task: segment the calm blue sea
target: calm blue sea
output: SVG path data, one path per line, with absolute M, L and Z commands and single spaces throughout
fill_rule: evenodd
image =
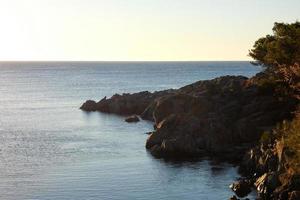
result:
M 147 153 L 144 147 L 147 136 L 145 133 L 152 130 L 152 124 L 145 121 L 135 124 L 128 124 L 124 122 L 124 118 L 114 115 L 95 113 L 85 113 L 78 109 L 83 102 L 88 99 L 98 100 L 105 96 L 110 96 L 115 93 L 134 92 L 145 90 L 153 91 L 171 88 L 177 88 L 199 80 L 210 79 L 223 75 L 239 75 L 252 76 L 261 69 L 246 62 L 0 62 L 0 200 L 21 200 L 25 199 L 44 200 L 89 200 L 96 199 L 104 200 L 108 199 L 119 200 L 148 200 L 158 199 L 163 200 L 204 199 L 224 200 L 233 195 L 227 186 L 238 177 L 235 167 L 225 163 L 216 163 L 206 160 L 195 162 L 174 163 L 156 159 Z

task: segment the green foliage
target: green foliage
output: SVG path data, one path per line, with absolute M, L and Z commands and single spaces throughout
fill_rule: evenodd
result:
M 300 65 L 300 22 L 290 23 L 292 24 L 282 23 L 275 23 L 273 29 L 273 35 L 268 35 L 257 40 L 254 45 L 248 54 L 257 62 L 255 63 L 266 67 L 264 71 L 260 75 L 255 77 L 254 81 L 257 85 L 260 92 L 268 94 L 272 93 L 280 99 L 285 98 L 295 97 L 300 99 Z
M 280 99 L 285 99 L 290 100 L 291 98 L 298 99 L 300 100 L 300 67 L 297 63 L 293 65 L 287 66 L 278 65 L 271 67 L 273 68 L 268 68 L 262 73 L 253 78 L 256 85 L 258 86 L 259 92 L 266 94 L 272 94 Z
M 275 23 L 273 29 L 273 35 L 268 35 L 257 40 L 253 47 L 254 48 L 249 51 L 249 55 L 257 62 L 255 63 L 268 67 L 276 65 L 292 65 L 296 63 L 300 63 L 300 22 L 290 23 L 292 24 L 282 23 Z
M 265 68 L 263 72 L 258 74 L 252 78 L 252 83 L 256 84 L 259 91 L 265 94 L 271 94 L 287 104 L 295 101 L 299 106 L 300 98 L 300 22 L 296 22 L 291 24 L 281 23 L 275 23 L 273 29 L 273 35 L 268 35 L 257 40 L 248 54 L 257 62 L 254 63 L 264 66 Z M 300 114 L 296 114 L 292 121 L 284 121 L 277 126 L 271 133 L 267 132 L 263 133 L 261 137 L 261 143 L 270 143 L 274 138 L 277 140 L 281 140 L 291 153 L 288 163 L 292 169 L 300 173 Z M 297 112 L 300 113 L 300 106 Z

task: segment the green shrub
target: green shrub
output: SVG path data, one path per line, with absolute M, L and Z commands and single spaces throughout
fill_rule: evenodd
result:
M 254 48 L 249 51 L 249 55 L 257 62 L 255 63 L 268 67 L 275 65 L 292 65 L 295 63 L 300 63 L 300 22 L 297 22 L 289 24 L 285 23 L 275 23 L 273 29 L 273 35 L 267 35 L 261 38 L 256 41 L 253 47 Z

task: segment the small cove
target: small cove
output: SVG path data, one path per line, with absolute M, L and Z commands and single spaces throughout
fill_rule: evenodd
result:
M 0 66 L 0 102 L 0 138 L 1 159 L 0 166 L 0 199 L 136 199 L 226 199 L 233 195 L 228 187 L 230 183 L 238 177 L 236 169 L 229 164 L 223 163 L 216 163 L 206 160 L 195 162 L 169 162 L 153 158 L 145 149 L 146 132 L 152 131 L 152 123 L 145 121 L 132 124 L 125 123 L 123 117 L 99 113 L 85 113 L 77 108 L 87 99 L 100 99 L 105 96 L 110 96 L 115 93 L 132 92 L 147 90 L 152 91 L 180 87 L 198 80 L 210 79 L 222 75 L 239 75 L 252 76 L 260 69 L 245 62 L 163 62 L 141 63 L 99 62 L 37 63 L 24 63 L 2 62 Z

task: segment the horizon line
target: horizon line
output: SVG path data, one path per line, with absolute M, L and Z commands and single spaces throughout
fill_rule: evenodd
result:
M 160 60 L 122 60 L 115 61 L 111 60 L 0 60 L 0 62 L 253 62 L 253 60 Z

